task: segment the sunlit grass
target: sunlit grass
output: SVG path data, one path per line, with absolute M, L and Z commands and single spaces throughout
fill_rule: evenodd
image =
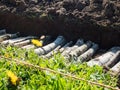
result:
M 50 59 L 44 59 L 35 54 L 33 50 L 31 50 L 27 51 L 19 48 L 8 46 L 7 47 L 1 46 L 0 49 L 0 55 L 2 55 L 6 57 L 7 58 L 11 58 L 11 62 L 6 61 L 5 59 L 1 59 L 0 62 L 0 90 L 16 90 L 14 89 L 21 90 L 105 90 L 103 89 L 105 88 L 94 85 L 89 84 L 86 82 L 78 80 L 72 80 L 74 79 L 64 77 L 58 74 L 54 74 L 48 71 L 40 71 L 36 69 L 27 67 L 22 65 L 17 65 L 17 64 L 12 62 L 13 59 L 16 59 L 25 61 L 33 64 L 38 65 L 42 67 L 49 68 L 53 70 L 65 73 L 70 73 L 84 79 L 89 80 L 95 81 L 108 85 L 115 87 L 116 87 L 117 78 L 115 77 L 113 77 L 107 73 L 104 73 L 103 68 L 98 66 L 90 67 L 87 66 L 86 63 L 82 63 L 84 64 L 70 62 L 66 60 L 59 54 L 55 55 Z M 18 82 L 20 82 L 16 85 L 12 85 L 6 72 L 8 70 L 14 73 L 15 76 L 19 78 Z

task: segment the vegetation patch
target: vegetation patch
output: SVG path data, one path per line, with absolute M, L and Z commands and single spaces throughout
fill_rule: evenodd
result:
M 68 77 L 68 78 L 59 74 L 55 74 L 48 71 L 41 71 L 37 69 L 30 67 L 28 68 L 27 66 L 23 65 L 19 65 L 13 62 L 14 58 L 15 59 L 22 61 L 23 61 L 37 65 L 44 68 L 49 68 L 53 70 L 67 74 L 67 73 L 71 73 L 71 74 L 84 79 L 89 80 L 111 86 L 116 87 L 117 83 L 117 77 L 113 77 L 109 74 L 108 73 L 104 73 L 103 68 L 98 66 L 90 67 L 87 66 L 86 63 L 81 64 L 81 63 L 70 62 L 66 60 L 59 54 L 55 55 L 50 59 L 45 59 L 41 58 L 32 51 L 34 50 L 27 51 L 19 48 L 8 46 L 7 47 L 1 46 L 0 49 L 0 56 L 4 56 L 6 58 L 1 58 L 0 61 L 0 89 L 3 90 L 81 90 L 79 89 L 84 90 L 105 90 L 103 89 L 109 90 L 109 89 L 94 85 L 88 83 L 84 81 L 76 80 Z M 7 62 L 7 58 L 12 59 L 8 61 Z

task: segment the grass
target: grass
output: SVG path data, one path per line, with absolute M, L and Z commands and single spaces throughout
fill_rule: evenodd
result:
M 13 59 L 17 59 L 19 60 L 28 62 L 33 64 L 38 65 L 42 67 L 49 68 L 53 70 L 58 71 L 65 73 L 70 73 L 75 75 L 81 78 L 83 78 L 87 80 L 97 81 L 97 82 L 116 87 L 117 81 L 117 77 L 113 77 L 107 73 L 104 73 L 103 68 L 98 66 L 90 67 L 87 66 L 86 63 L 81 64 L 79 63 L 70 62 L 66 60 L 59 54 L 55 55 L 50 59 L 45 59 L 41 58 L 32 51 L 34 50 L 27 51 L 16 47 L 6 46 L 8 47 L 0 46 L 0 55 L 2 55 L 6 57 L 7 58 L 11 58 L 11 61 L 9 62 L 4 59 L 1 59 L 0 62 L 0 90 L 110 90 L 108 89 L 94 85 L 92 85 L 86 82 L 78 80 L 74 80 L 71 78 L 67 78 L 58 74 L 54 74 L 48 71 L 40 71 L 36 69 L 25 67 L 27 66 L 19 65 L 15 64 L 17 63 L 12 62 Z M 16 81 L 16 85 L 12 83 L 12 81 L 11 80 L 15 78 L 13 77 L 18 77 Z M 10 77 L 7 73 L 8 71 L 12 72 L 14 75 Z

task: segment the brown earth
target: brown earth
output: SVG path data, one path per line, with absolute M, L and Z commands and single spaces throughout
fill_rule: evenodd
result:
M 13 32 L 20 31 L 23 35 L 28 34 L 34 35 L 49 34 L 54 36 L 55 37 L 58 35 L 62 35 L 66 37 L 66 39 L 71 40 L 75 40 L 79 38 L 83 38 L 86 40 L 91 40 L 95 42 L 100 44 L 100 46 L 104 48 L 108 48 L 115 45 L 120 45 L 120 1 L 118 0 L 48 0 L 44 1 L 40 0 L 0 0 L 0 27 L 8 29 L 8 32 Z

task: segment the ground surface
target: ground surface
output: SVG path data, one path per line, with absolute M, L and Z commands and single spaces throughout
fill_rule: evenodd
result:
M 67 39 L 73 40 L 78 38 L 81 37 L 87 40 L 91 40 L 96 42 L 100 44 L 103 47 L 110 47 L 114 45 L 120 45 L 120 39 L 119 41 L 120 35 L 120 1 L 118 0 L 0 0 L 0 20 L 1 18 L 0 24 L 2 27 L 6 27 L 14 31 L 17 30 L 23 32 L 27 34 L 29 29 L 29 34 L 50 34 L 56 36 L 60 34 L 64 35 Z M 32 19 L 27 19 L 30 18 Z

